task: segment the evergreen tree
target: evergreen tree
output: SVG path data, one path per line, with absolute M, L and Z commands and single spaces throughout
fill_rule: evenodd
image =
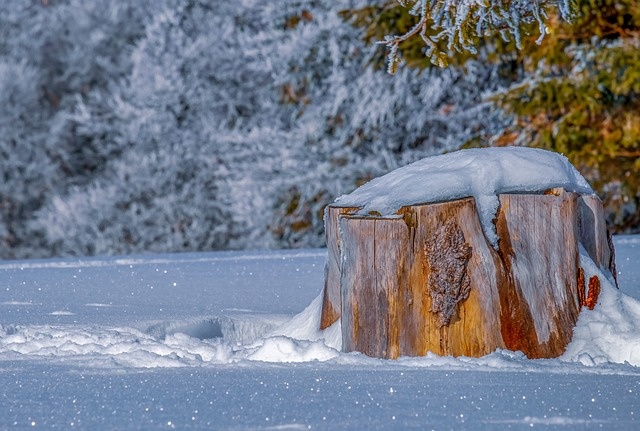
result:
M 389 48 L 387 69 L 392 75 L 402 61 L 399 52 L 401 44 L 403 52 L 409 52 L 409 58 L 415 61 L 416 47 L 422 45 L 418 50 L 432 63 L 440 67 L 447 66 L 453 53 L 468 53 L 475 54 L 482 38 L 499 37 L 506 42 L 513 42 L 518 48 L 522 48 L 522 39 L 537 31 L 538 35 L 536 42 L 540 44 L 546 32 L 546 21 L 550 13 L 556 12 L 566 20 L 572 16 L 572 0 L 542 0 L 538 1 L 522 0 L 397 0 L 397 3 L 386 0 L 366 7 L 345 12 L 346 16 L 355 16 L 357 24 L 369 27 L 367 38 L 373 33 L 380 33 L 381 29 L 399 31 L 391 31 L 384 34 L 384 40 L 378 41 Z
M 591 182 L 604 198 L 609 223 L 619 231 L 639 230 L 640 225 L 640 97 L 640 5 L 633 0 L 579 0 L 579 14 L 569 23 L 557 19 L 552 21 L 549 34 L 539 49 L 529 47 L 515 54 L 523 70 L 522 78 L 506 90 L 493 96 L 491 100 L 514 117 L 514 122 L 495 139 L 501 142 L 542 147 L 564 153 Z
M 418 1 L 422 8 L 410 10 L 401 4 L 387 1 L 375 6 L 352 10 L 344 14 L 355 24 L 365 29 L 365 40 L 379 40 L 392 33 L 407 34 L 412 37 L 387 37 L 386 44 L 391 46 L 390 69 L 395 69 L 399 54 L 409 67 L 428 68 L 431 61 L 442 65 L 445 61 L 458 67 L 471 59 L 497 65 L 499 73 L 510 84 L 486 98 L 504 111 L 505 118 L 511 118 L 511 124 L 487 140 L 467 141 L 463 146 L 506 145 L 529 145 L 551 149 L 565 154 L 595 187 L 604 200 L 608 219 L 614 232 L 637 231 L 640 227 L 640 181 L 636 173 L 640 165 L 640 124 L 639 109 L 640 67 L 638 46 L 640 42 L 640 8 L 635 1 L 591 0 L 576 0 L 569 4 L 559 1 L 556 9 L 553 2 L 527 2 L 531 7 L 540 6 L 537 12 L 529 7 L 529 18 L 512 20 L 515 29 L 506 24 L 504 37 L 495 37 L 496 21 L 479 19 L 486 7 L 515 12 L 516 16 L 522 16 L 520 2 L 437 2 L 451 7 L 443 16 L 459 16 L 459 4 L 471 5 L 469 11 L 465 10 L 465 19 L 424 23 L 431 15 L 436 2 Z M 416 25 L 425 32 L 426 38 L 416 37 Z M 434 61 L 434 56 L 442 56 L 443 61 Z M 443 30 L 449 38 L 442 39 Z

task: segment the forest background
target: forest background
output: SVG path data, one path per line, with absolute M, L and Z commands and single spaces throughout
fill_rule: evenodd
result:
M 88 2 L 81 0 L 14 0 L 0 4 L 0 259 L 80 255 L 260 248 L 318 247 L 324 245 L 323 206 L 374 177 L 424 157 L 467 147 L 525 145 L 552 149 L 566 155 L 596 189 L 605 204 L 609 228 L 616 233 L 640 232 L 640 8 L 635 1 L 579 0 L 572 3 L 570 23 L 553 6 L 546 10 L 544 37 L 540 42 L 539 22 L 511 17 L 519 34 L 470 36 L 476 49 L 458 49 L 442 39 L 429 49 L 419 37 L 400 44 L 397 57 L 403 61 L 392 76 L 386 72 L 388 49 L 375 41 L 410 31 L 420 18 L 393 0 L 293 0 L 285 2 L 189 0 L 155 0 Z M 449 67 L 432 66 L 445 60 Z

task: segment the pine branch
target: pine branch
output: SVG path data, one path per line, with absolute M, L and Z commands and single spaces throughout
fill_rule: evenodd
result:
M 425 56 L 438 67 L 448 66 L 448 58 L 453 51 L 475 53 L 480 38 L 494 34 L 500 34 L 507 40 L 513 40 L 518 48 L 522 48 L 521 35 L 530 24 L 536 23 L 540 34 L 535 43 L 541 43 L 546 33 L 545 22 L 548 18 L 546 9 L 557 7 L 562 18 L 570 19 L 573 0 L 417 0 L 413 2 L 399 1 L 400 5 L 411 9 L 409 13 L 419 17 L 418 23 L 404 34 L 396 36 L 388 36 L 378 43 L 389 47 L 388 62 L 388 72 L 393 74 L 401 62 L 398 56 L 400 45 L 418 34 L 425 44 Z M 448 40 L 446 49 L 441 48 L 437 42 L 443 39 Z

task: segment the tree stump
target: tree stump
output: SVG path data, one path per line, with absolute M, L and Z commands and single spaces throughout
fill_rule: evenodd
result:
M 441 355 L 483 356 L 499 348 L 520 351 L 530 358 L 558 357 L 570 341 L 581 307 L 595 305 L 600 286 L 596 276 L 586 281 L 579 263 L 580 243 L 598 267 L 615 274 L 613 251 L 603 219 L 602 204 L 596 196 L 551 189 L 542 194 L 499 194 L 499 207 L 494 223 L 499 238 L 497 248 L 488 242 L 482 228 L 474 198 L 466 198 L 445 202 L 405 206 L 390 216 L 356 214 L 359 208 L 331 205 L 324 211 L 328 252 L 321 323 L 322 330 L 341 318 L 343 350 L 361 352 L 372 357 L 424 356 L 428 351 Z

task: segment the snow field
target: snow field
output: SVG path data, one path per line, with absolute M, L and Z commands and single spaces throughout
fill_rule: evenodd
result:
M 323 251 L 252 254 L 225 253 L 180 255 L 175 258 L 94 259 L 89 261 L 36 261 L 0 264 L 7 285 L 20 274 L 30 287 L 19 292 L 33 297 L 13 296 L 13 287 L 7 287 L 0 305 L 5 311 L 0 327 L 0 360 L 27 359 L 81 364 L 85 366 L 137 368 L 202 366 L 209 364 L 232 364 L 250 361 L 281 362 L 326 361 L 369 364 L 371 360 L 362 355 L 340 353 L 341 339 L 339 322 L 322 332 L 318 329 L 320 320 Z M 638 275 L 630 259 L 637 259 L 635 237 L 628 237 L 619 243 L 621 290 L 616 290 L 601 273 L 603 284 L 600 299 L 595 309 L 582 311 L 571 343 L 562 357 L 550 362 L 575 362 L 588 366 L 608 364 L 627 364 L 640 367 L 640 301 L 624 293 L 626 288 L 638 296 L 639 286 L 626 286 L 627 279 L 637 283 Z M 506 352 L 497 352 L 484 358 L 447 358 L 446 365 L 460 367 L 502 367 Z M 91 269 L 95 272 L 95 284 L 105 283 L 97 291 L 79 292 L 81 286 L 66 284 L 80 271 L 85 273 Z M 443 358 L 428 356 L 424 358 L 404 358 L 398 362 L 416 366 L 443 365 Z M 284 313 L 283 306 L 298 307 L 314 293 L 314 297 L 299 314 Z M 581 263 L 588 277 L 600 271 L 583 255 Z M 124 284 L 121 277 L 132 276 L 141 280 L 143 287 Z M 292 267 L 299 277 L 290 279 L 300 285 L 286 285 L 287 273 Z M 257 278 L 272 286 L 261 297 Z M 198 304 L 219 312 L 204 317 Z M 47 278 L 53 270 L 60 271 L 61 277 L 55 281 Z M 83 293 L 94 295 L 94 302 L 87 302 Z M 36 303 L 38 293 L 44 292 L 43 303 Z M 273 294 L 274 285 L 279 285 L 279 293 Z M 192 285 L 187 287 L 183 279 L 189 279 Z M 30 319 L 36 309 L 39 317 Z M 182 265 L 181 277 L 175 274 Z M 214 281 L 207 275 L 218 274 Z M 143 297 L 134 301 L 136 292 Z M 125 307 L 128 300 L 134 307 Z M 92 290 L 89 284 L 82 289 Z M 52 311 L 42 312 L 45 307 Z
M 637 365 L 638 301 L 640 294 L 640 236 L 615 237 L 621 291 L 604 285 L 599 305 L 591 312 L 583 311 L 574 341 L 562 358 L 531 361 L 518 352 L 498 351 L 481 358 L 428 356 L 387 361 L 339 351 L 340 334 L 338 324 L 323 332 L 317 330 L 325 250 L 219 253 L 15 262 L 0 262 L 0 428 L 23 429 L 357 429 L 471 429 L 475 430 L 548 428 L 577 429 L 633 429 L 638 427 L 640 372 Z

